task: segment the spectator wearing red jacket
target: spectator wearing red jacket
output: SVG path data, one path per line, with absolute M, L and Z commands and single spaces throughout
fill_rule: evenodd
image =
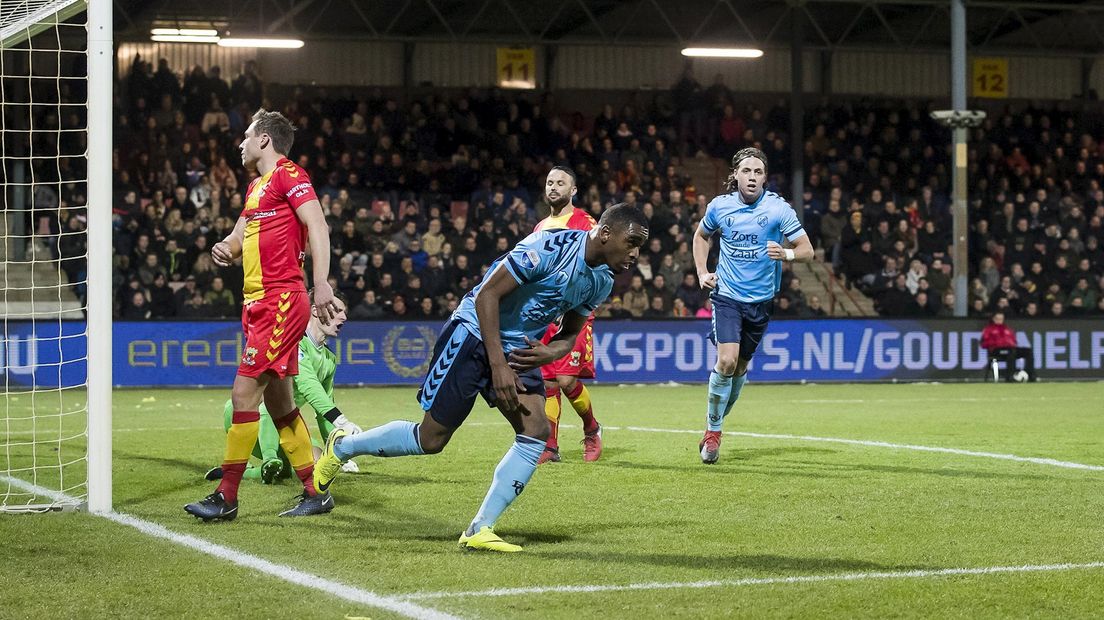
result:
M 1024 359 L 1024 369 L 1027 373 L 1029 382 L 1036 380 L 1033 355 L 1030 347 L 1017 347 L 1015 332 L 1005 322 L 1005 316 L 1003 312 L 997 310 L 992 316 L 991 322 L 982 330 L 981 346 L 988 351 L 991 360 L 1004 360 L 1007 366 L 1006 381 L 1012 382 L 1017 359 Z

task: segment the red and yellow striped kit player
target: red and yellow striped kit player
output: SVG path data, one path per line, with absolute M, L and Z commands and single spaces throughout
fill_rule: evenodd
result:
M 226 447 L 219 487 L 203 500 L 186 505 L 185 511 L 205 521 L 235 519 L 238 511 L 238 487 L 259 432 L 259 408 L 263 402 L 280 434 L 280 445 L 305 488 L 298 504 L 280 516 L 302 516 L 326 513 L 334 507 L 329 493 L 317 494 L 313 482 L 313 456 L 309 433 L 293 399 L 292 380 L 298 373 L 298 347 L 312 314 L 303 274 L 306 244 L 310 242 L 314 283 L 314 314 L 326 326 L 340 311 L 328 280 L 330 249 L 328 226 L 307 173 L 286 158 L 294 140 L 294 125 L 280 113 L 261 110 L 255 114 L 240 146 L 243 164 L 260 174 L 249 186 L 245 207 L 232 233 L 211 248 L 213 262 L 226 268 L 241 256 L 244 272 L 244 301 L 242 319 L 245 347 L 231 393 L 233 416 L 226 437 Z
M 317 198 L 307 173 L 286 158 L 281 158 L 273 170 L 254 180 L 250 185 L 242 216 L 246 221 L 242 251 L 244 278 L 242 323 L 246 346 L 238 372 L 241 376 L 256 377 L 270 370 L 279 377 L 298 375 L 297 355 L 298 343 L 305 331 L 310 318 L 310 308 L 302 275 L 305 252 L 306 230 L 294 213 L 302 205 Z
M 546 414 L 550 423 L 550 435 L 539 462 L 559 462 L 558 426 L 561 410 L 561 392 L 566 396 L 580 417 L 584 432 L 583 444 L 584 460 L 590 462 L 599 460 L 602 450 L 601 425 L 594 419 L 590 394 L 579 378 L 595 378 L 593 339 L 593 314 L 578 335 L 572 351 L 563 358 L 543 367 L 542 372 L 546 387 Z M 535 226 L 535 231 L 567 229 L 590 231 L 597 223 L 585 210 L 574 208 L 570 202 L 577 191 L 574 172 L 565 166 L 554 166 L 546 178 L 545 198 L 551 209 L 551 214 Z M 541 340 L 546 344 L 558 333 L 560 325 L 552 324 Z

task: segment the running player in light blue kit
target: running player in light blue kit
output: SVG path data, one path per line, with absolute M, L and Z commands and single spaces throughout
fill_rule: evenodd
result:
M 610 295 L 614 275 L 632 268 L 648 236 L 647 221 L 640 209 L 623 203 L 608 208 L 591 231 L 567 230 L 534 233 L 492 264 L 484 280 L 466 295 L 443 329 L 435 345 L 434 358 L 417 396 L 425 413 L 422 422 L 396 421 L 351 436 L 340 428 L 331 433 L 324 452 L 315 466 L 315 485 L 325 491 L 339 472 L 343 461 L 358 455 L 397 456 L 439 453 L 468 416 L 479 394 L 505 416 L 516 432 L 514 443 L 497 467 L 479 512 L 459 540 L 461 548 L 509 552 L 521 551 L 521 547 L 504 541 L 492 531 L 496 520 L 528 484 L 549 436 L 549 424 L 544 410 L 545 389 L 540 367 L 569 354 L 589 315 Z M 548 326 L 563 316 L 562 329 L 546 346 L 539 341 Z
M 701 287 L 711 292 L 713 312 L 711 338 L 717 346 L 717 362 L 709 381 L 707 416 L 707 429 L 699 446 L 702 463 L 713 464 L 718 460 L 723 420 L 729 414 L 747 379 L 747 367 L 766 330 L 781 279 L 781 261 L 807 261 L 812 259 L 814 250 L 793 209 L 783 198 L 765 189 L 767 166 L 765 153 L 755 148 L 743 148 L 732 158 L 733 170 L 727 185 L 729 192 L 715 197 L 709 204 L 693 240 L 693 253 Z M 713 234 L 719 234 L 721 238 L 717 272 L 709 272 L 707 263 Z M 793 245 L 792 249 L 782 247 L 783 237 Z

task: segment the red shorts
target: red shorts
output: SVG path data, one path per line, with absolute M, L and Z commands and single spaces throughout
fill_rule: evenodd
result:
M 243 376 L 256 378 L 268 370 L 280 378 L 298 375 L 298 346 L 306 331 L 310 316 L 310 306 L 308 296 L 305 292 L 287 291 L 244 304 L 242 314 L 242 325 L 246 343 L 238 373 Z
M 572 351 L 563 358 L 541 368 L 542 374 L 545 380 L 553 380 L 558 376 L 572 376 L 580 378 L 595 378 L 595 373 L 593 347 L 593 318 L 589 318 L 577 337 Z M 546 333 L 542 341 L 546 343 L 550 341 L 559 330 L 559 325 L 552 325 Z

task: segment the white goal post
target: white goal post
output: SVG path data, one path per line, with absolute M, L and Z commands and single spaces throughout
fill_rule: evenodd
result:
M 0 408 L 0 512 L 43 512 L 62 509 L 85 509 L 99 513 L 112 511 L 111 459 L 112 353 L 112 181 L 113 63 L 112 0 L 0 0 L 0 251 L 0 368 L 3 372 L 3 404 Z

